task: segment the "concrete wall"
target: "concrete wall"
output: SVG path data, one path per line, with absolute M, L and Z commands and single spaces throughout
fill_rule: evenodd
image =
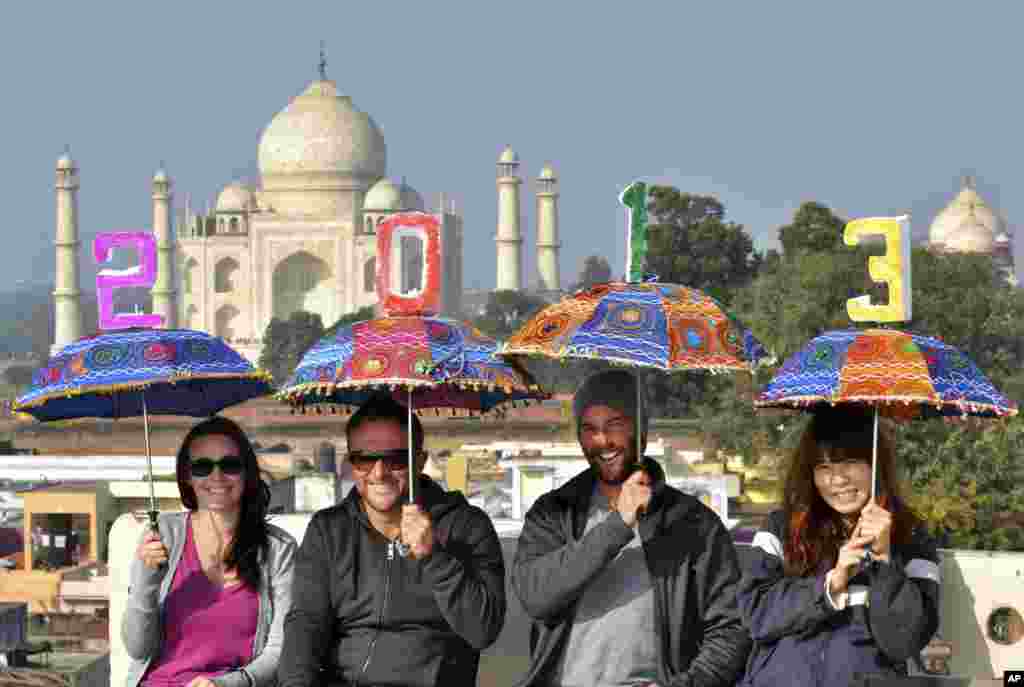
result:
M 982 678 L 1001 677 L 1003 670 L 1019 669 L 1024 661 L 1024 641 L 1009 647 L 1000 646 L 988 638 L 984 629 L 989 613 L 998 606 L 1007 605 L 1024 611 L 1024 554 L 959 551 L 942 551 L 943 589 L 939 637 L 953 642 L 952 674 Z M 508 609 L 503 630 L 497 642 L 485 652 L 481 660 L 479 687 L 510 687 L 528 666 L 530 622 L 511 587 L 511 574 L 506 575 L 506 588 Z M 126 599 L 129 565 L 144 523 L 127 514 L 117 520 L 110 534 L 110 617 L 111 685 L 121 687 L 127 663 L 120 637 L 120 620 Z M 496 521 L 507 569 L 511 571 L 516 545 L 516 527 L 506 527 L 507 521 Z M 292 534 L 301 543 L 310 514 L 274 516 L 272 521 Z M 747 545 L 737 545 L 737 551 L 744 566 L 749 563 L 754 551 Z

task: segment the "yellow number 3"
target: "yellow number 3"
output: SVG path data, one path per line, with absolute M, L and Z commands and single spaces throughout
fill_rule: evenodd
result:
M 848 299 L 847 306 L 849 317 L 854 321 L 887 322 L 908 321 L 912 319 L 911 287 L 911 253 L 908 215 L 894 218 L 868 218 L 852 221 L 845 226 L 844 241 L 848 246 L 856 246 L 864 235 L 881 235 L 885 238 L 886 252 L 881 256 L 871 256 L 868 263 L 870 276 L 874 281 L 887 284 L 889 297 L 887 304 L 872 304 L 870 294 Z

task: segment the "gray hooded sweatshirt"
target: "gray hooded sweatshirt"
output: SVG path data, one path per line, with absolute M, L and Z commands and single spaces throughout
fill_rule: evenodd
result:
M 163 613 L 164 603 L 183 553 L 187 512 L 161 513 L 158 523 L 161 538 L 168 551 L 168 563 L 157 570 L 148 569 L 136 555 L 131 564 L 129 594 L 121 625 L 122 641 L 131 660 L 125 687 L 138 687 L 150 664 L 159 654 L 163 641 Z M 268 548 L 265 555 L 261 555 L 262 571 L 259 593 L 259 614 L 251 662 L 243 667 L 212 679 L 219 687 L 248 687 L 250 677 L 255 687 L 270 687 L 276 683 L 276 673 L 283 640 L 283 621 L 291 605 L 292 572 L 297 545 L 293 537 L 279 527 L 268 524 Z

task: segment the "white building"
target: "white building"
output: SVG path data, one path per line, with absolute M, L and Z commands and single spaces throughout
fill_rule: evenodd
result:
M 930 226 L 927 247 L 932 251 L 950 253 L 980 253 L 992 256 L 1001 272 L 1010 284 L 1017 285 L 1013 256 L 1013 233 L 1007 220 L 987 203 L 976 191 L 973 178 L 968 176 L 963 179 L 961 189 L 955 198 L 941 211 L 937 214 Z

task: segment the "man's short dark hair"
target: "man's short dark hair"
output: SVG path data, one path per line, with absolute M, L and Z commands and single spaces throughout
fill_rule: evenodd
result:
M 381 421 L 395 421 L 400 425 L 403 431 L 408 431 L 409 423 L 409 413 L 407 407 L 394 400 L 390 395 L 378 394 L 373 396 L 361 405 L 357 411 L 349 420 L 346 427 L 346 440 L 350 443 L 351 434 L 360 426 L 368 422 Z M 424 431 L 420 420 L 416 414 L 412 412 L 412 447 L 415 453 L 419 453 L 423 450 L 424 438 Z

